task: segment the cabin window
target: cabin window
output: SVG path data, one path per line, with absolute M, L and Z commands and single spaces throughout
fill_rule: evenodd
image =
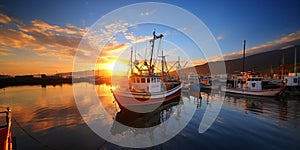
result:
M 296 79 L 295 77 L 293 80 L 294 83 L 297 83 L 298 81 L 297 77 Z
M 150 78 L 147 78 L 147 83 L 150 83 Z
M 136 81 L 137 83 L 136 78 L 132 78 L 132 82 L 136 83 Z
M 137 83 L 140 83 L 140 78 L 135 78 L 137 79 Z
M 145 78 L 141 78 L 141 83 L 145 83 Z

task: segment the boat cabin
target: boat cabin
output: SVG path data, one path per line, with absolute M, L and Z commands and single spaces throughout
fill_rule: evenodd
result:
M 288 86 L 293 87 L 300 86 L 300 73 L 289 73 L 288 76 L 284 76 L 284 81 L 287 87 Z
M 255 72 L 245 72 L 244 74 L 240 74 L 235 76 L 233 76 L 233 83 L 232 87 L 235 88 L 245 89 L 252 90 L 261 90 L 263 89 L 262 85 L 263 81 L 263 77 L 261 77 L 261 75 Z
M 247 83 L 248 86 L 247 86 L 249 90 L 262 90 L 262 82 L 263 78 L 261 77 L 251 77 L 253 78 L 248 78 L 246 83 Z
M 132 76 L 131 78 L 130 76 L 129 86 L 131 91 L 138 92 L 161 92 L 161 77 L 159 76 Z

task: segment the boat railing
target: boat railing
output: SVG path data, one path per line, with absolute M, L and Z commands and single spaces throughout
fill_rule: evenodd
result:
M 0 128 L 7 127 L 9 125 L 10 119 L 9 114 L 10 116 L 9 112 L 10 114 L 10 110 L 8 107 L 4 109 L 2 108 L 0 111 L 0 119 L 1 117 L 0 122 Z
M 0 107 L 0 119 L 1 117 L 0 124 L 0 138 L 1 142 L 0 144 L 2 149 L 9 150 L 13 149 L 12 142 L 11 126 L 11 111 L 9 107 Z

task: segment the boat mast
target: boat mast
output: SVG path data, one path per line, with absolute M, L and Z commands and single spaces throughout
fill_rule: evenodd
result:
M 280 78 L 283 79 L 284 74 L 285 70 L 285 53 L 282 53 L 282 61 L 280 66 L 281 66 L 280 70 L 281 68 L 281 74 Z
M 162 51 L 162 55 L 161 68 L 162 66 L 161 75 L 161 79 L 163 82 L 164 78 L 164 61 L 165 57 L 164 59 L 165 56 L 163 54 L 163 49 Z
M 178 72 L 179 76 L 178 74 L 178 80 L 180 80 L 181 76 L 181 67 L 180 60 L 180 56 L 178 56 L 178 70 L 179 74 Z
M 154 47 L 154 42 L 156 37 L 155 33 L 155 29 L 153 32 L 153 38 L 154 39 L 150 40 L 151 46 L 151 53 L 150 62 L 149 75 L 152 74 L 151 70 L 152 66 L 151 68 L 152 64 L 152 60 Z
M 243 66 L 242 71 L 244 75 L 245 71 L 244 69 L 246 68 L 244 68 L 245 62 L 245 52 L 246 44 L 246 40 L 244 40 L 243 49 L 243 65 L 242 63 Z
M 132 63 L 133 65 L 132 60 L 133 50 L 131 46 L 131 51 L 130 64 L 131 74 L 133 74 L 133 66 Z
M 149 75 L 152 75 L 153 73 L 154 66 L 152 66 L 153 53 L 154 49 L 154 43 L 156 39 L 160 39 L 164 36 L 161 34 L 159 36 L 155 35 L 155 29 L 153 32 L 153 38 L 154 39 L 150 40 L 151 46 L 151 54 L 149 68 L 148 66 Z
M 294 56 L 295 54 L 294 59 L 294 72 L 296 77 L 297 75 L 297 48 L 295 45 L 295 52 Z

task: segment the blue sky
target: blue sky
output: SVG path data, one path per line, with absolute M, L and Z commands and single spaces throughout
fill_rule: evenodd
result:
M 21 71 L 14 71 L 10 69 L 1 69 L 0 73 L 17 74 L 47 72 L 43 67 L 46 61 L 50 71 L 49 73 L 57 72 L 70 71 L 70 67 L 72 62 L 72 58 L 68 57 L 69 53 L 73 53 L 69 49 L 64 51 L 57 50 L 65 45 L 56 49 L 51 46 L 60 44 L 54 44 L 50 45 L 48 40 L 46 48 L 37 48 L 44 45 L 32 45 L 32 43 L 20 43 L 24 45 L 28 45 L 28 49 L 32 48 L 37 50 L 22 51 L 27 48 L 21 48 L 16 45 L 16 42 L 12 42 L 12 45 L 7 44 L 3 44 L 9 36 L 5 36 L 10 30 L 19 31 L 18 34 L 26 33 L 26 35 L 33 36 L 34 39 L 41 37 L 36 34 L 32 28 L 42 24 L 50 28 L 51 32 L 56 32 L 62 35 L 68 34 L 67 37 L 71 37 L 80 38 L 87 29 L 103 16 L 108 13 L 123 6 L 140 2 L 147 2 L 145 1 L 123 0 L 116 1 L 106 0 L 92 1 L 88 0 L 78 1 L 67 0 L 61 1 L 43 1 L 45 0 L 35 1 L 32 0 L 26 1 L 3 0 L 0 4 L 0 11 L 2 19 L 9 17 L 12 21 L 2 21 L 0 25 L 3 38 L 3 43 L 0 43 L 0 57 L 2 66 L 16 67 L 25 68 L 20 64 L 25 64 L 30 65 L 29 61 L 35 62 L 39 67 Z M 292 42 L 299 39 L 300 23 L 300 13 L 299 11 L 300 1 L 295 0 L 277 1 L 261 1 L 257 0 L 245 1 L 219 1 L 215 0 L 175 1 L 168 0 L 159 2 L 168 3 L 182 8 L 190 12 L 199 18 L 209 29 L 217 40 L 222 52 L 230 58 L 237 58 L 232 55 L 239 52 L 242 48 L 243 39 L 247 40 L 247 49 L 252 50 L 253 54 L 272 48 L 279 48 L 285 45 L 282 43 Z M 54 60 L 61 60 L 60 64 L 69 64 L 64 66 L 54 63 Z M 71 29 L 78 34 L 72 33 L 62 29 Z M 66 43 L 71 45 L 71 39 L 68 39 Z M 49 51 L 49 47 L 54 49 L 57 51 Z M 38 43 L 44 44 L 40 38 Z M 21 57 L 25 60 L 15 60 Z M 38 51 L 38 49 L 46 49 L 43 51 Z M 49 65 L 52 61 L 54 65 Z

